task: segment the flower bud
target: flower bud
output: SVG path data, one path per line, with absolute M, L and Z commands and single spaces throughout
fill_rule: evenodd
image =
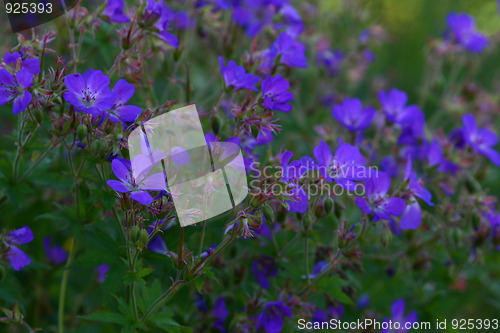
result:
M 222 118 L 216 115 L 212 119 L 212 128 L 213 132 L 217 135 L 222 127 L 224 123 Z
M 307 213 L 304 217 L 303 222 L 304 226 L 304 230 L 309 230 L 311 226 L 313 221 L 312 222 L 312 217 L 308 214 Z
M 266 217 L 267 222 L 271 222 L 270 223 L 274 222 L 274 212 L 272 208 L 267 204 L 266 203 L 263 207 L 263 211 L 262 209 L 265 219 Z
M 328 215 L 332 213 L 334 209 L 334 202 L 332 198 L 330 197 L 329 197 L 325 199 L 324 204 L 324 209 L 326 214 Z
M 77 128 L 77 137 L 80 141 L 84 141 L 85 137 L 86 138 L 88 131 L 87 126 L 84 124 L 80 124 Z
M 130 231 L 129 234 L 129 239 L 132 243 L 136 243 L 139 239 L 140 234 L 141 230 L 138 226 L 133 226 Z
M 140 232 L 139 237 L 139 241 L 138 241 L 140 246 L 143 247 L 147 246 L 147 245 L 149 241 L 149 236 L 148 232 L 144 229 L 143 228 Z

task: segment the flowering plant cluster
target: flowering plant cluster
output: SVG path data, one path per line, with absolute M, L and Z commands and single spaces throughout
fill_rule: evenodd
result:
M 500 256 L 500 207 L 497 200 L 500 159 L 497 79 L 486 81 L 483 76 L 500 35 L 482 32 L 472 15 L 450 9 L 423 48 L 422 84 L 408 86 L 396 78 L 387 60 L 398 34 L 374 18 L 377 9 L 361 1 L 305 2 L 286 0 L 203 0 L 170 2 L 162 0 L 107 0 L 95 8 L 82 3 L 56 21 L 22 33 L 0 45 L 0 133 L 0 221 L 0 324 L 16 329 L 79 332 L 294 332 L 299 318 L 307 320 L 311 328 L 326 328 L 331 318 L 352 321 L 369 318 L 408 327 L 442 318 L 487 317 L 498 313 L 500 292 L 496 262 Z M 137 174 L 127 139 L 136 128 L 154 134 L 147 122 L 172 110 L 196 103 L 207 144 L 222 141 L 240 146 L 248 177 L 248 198 L 235 209 L 192 226 L 181 228 L 165 173 Z M 382 332 L 406 332 L 385 327 Z

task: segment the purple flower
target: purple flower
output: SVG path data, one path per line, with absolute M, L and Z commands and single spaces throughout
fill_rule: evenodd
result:
M 260 284 L 262 288 L 268 289 L 270 286 L 268 279 L 277 275 L 278 271 L 278 265 L 272 257 L 266 256 L 262 256 L 252 262 L 252 269 L 254 276 L 259 284 Z
M 97 280 L 100 284 L 104 283 L 107 278 L 107 274 L 110 268 L 110 266 L 106 264 L 101 264 L 103 265 L 98 266 L 95 270 L 97 274 Z
M 290 162 L 293 152 L 284 152 L 281 157 L 282 174 L 281 179 L 284 182 L 289 186 L 290 194 L 292 200 L 287 200 L 289 207 L 289 212 L 297 212 L 302 214 L 306 212 L 308 207 L 308 195 L 303 188 L 298 184 L 298 180 L 306 173 L 310 170 L 317 168 L 316 163 L 309 156 L 305 156 L 298 160 Z
M 142 176 L 148 172 L 142 172 L 138 179 L 133 177 L 131 172 L 127 166 L 118 159 L 114 159 L 112 162 L 112 169 L 115 175 L 120 180 L 108 180 L 107 184 L 116 191 L 122 193 L 126 193 L 131 192 L 130 197 L 134 200 L 144 205 L 150 204 L 153 200 L 150 194 L 143 189 L 163 191 L 165 182 L 165 177 L 163 173 L 159 173 L 151 175 L 148 177 Z
M 340 104 L 334 105 L 332 111 L 332 116 L 337 119 L 340 123 L 350 131 L 358 131 L 363 130 L 369 127 L 375 115 L 375 109 L 369 107 L 363 108 L 362 103 L 359 99 L 353 98 L 347 98 Z
M 437 167 L 437 170 L 441 172 L 448 172 L 452 174 L 456 173 L 460 169 L 457 165 L 445 159 L 442 148 L 440 144 L 437 140 L 433 140 L 430 144 L 427 145 L 426 155 L 430 167 Z
M 40 60 L 37 58 L 29 58 L 23 59 L 21 53 L 17 52 L 9 53 L 7 52 L 4 56 L 4 61 L 6 64 L 13 65 L 12 67 L 15 69 L 18 62 L 19 62 L 21 66 L 19 67 L 22 69 L 27 69 L 30 73 L 34 75 L 38 75 L 41 71 L 40 66 Z
M 125 15 L 124 14 L 124 1 L 122 0 L 107 0 L 107 3 L 105 8 L 102 13 L 105 16 L 109 17 L 109 18 L 112 22 L 121 23 L 125 23 L 130 22 L 130 19 Z
M 164 240 L 161 236 L 161 231 L 160 234 L 153 237 L 148 243 L 147 249 L 151 251 L 160 254 L 167 254 L 168 249 Z M 163 220 L 155 222 L 152 226 L 151 224 L 148 229 L 148 233 L 150 236 L 153 231 L 154 231 L 156 226 L 166 222 Z M 169 227 L 167 226 L 166 226 L 161 229 L 166 229 Z
M 263 329 L 267 333 L 278 333 L 282 331 L 285 316 L 289 317 L 293 316 L 291 310 L 288 306 L 284 305 L 282 301 L 278 301 L 274 302 L 271 302 L 266 305 L 264 309 L 259 315 L 257 319 L 257 329 Z
M 421 222 L 422 218 L 422 214 L 421 207 L 415 197 L 418 197 L 425 201 L 430 206 L 435 205 L 431 202 L 432 196 L 430 192 L 422 186 L 421 181 L 418 180 L 416 174 L 413 172 L 411 158 L 408 158 L 406 170 L 404 179 L 409 183 L 407 188 L 408 192 L 405 196 L 410 202 L 406 206 L 400 221 L 400 228 L 404 230 L 407 229 L 417 229 Z
M 14 270 L 18 271 L 22 269 L 31 263 L 30 257 L 24 252 L 18 248 L 18 245 L 25 244 L 31 242 L 34 238 L 33 232 L 31 230 L 28 226 L 24 226 L 24 227 L 14 230 L 5 236 L 5 242 L 8 247 L 7 256 L 11 265 Z
M 369 177 L 369 169 L 365 166 L 366 162 L 365 158 L 363 157 L 358 148 L 347 143 L 341 143 L 337 149 L 334 156 L 327 143 L 320 141 L 319 145 L 314 148 L 314 155 L 320 166 L 320 172 L 328 182 L 333 180 L 344 188 L 351 191 L 356 190 L 356 184 L 352 181 L 357 181 L 365 179 Z
M 50 237 L 45 237 L 43 241 L 43 244 L 46 255 L 49 261 L 57 265 L 59 265 L 65 262 L 66 262 L 68 255 L 61 245 L 52 245 L 52 238 Z
M 500 166 L 500 153 L 492 148 L 494 146 L 498 143 L 498 138 L 496 134 L 485 128 L 479 128 L 473 115 L 471 114 L 465 114 L 462 119 L 463 121 L 463 126 L 460 131 L 466 144 L 472 148 L 475 152 L 483 155 L 490 159 L 493 164 Z
M 225 322 L 229 314 L 224 297 L 223 298 L 222 296 L 217 298 L 214 304 L 212 312 L 211 317 L 216 319 L 215 323 L 214 324 L 215 328 L 222 332 L 226 332 L 225 328 L 224 327 Z
M 238 65 L 232 60 L 228 62 L 226 66 L 222 57 L 218 57 L 219 61 L 221 70 L 225 83 L 226 88 L 233 87 L 237 90 L 242 89 L 247 89 L 256 91 L 258 90 L 255 86 L 258 82 L 260 80 L 258 76 L 246 72 L 244 67 Z
M 447 19 L 448 30 L 446 32 L 446 37 L 451 41 L 456 42 L 469 51 L 475 53 L 481 53 L 488 44 L 488 40 L 486 36 L 476 30 L 474 19 L 472 16 L 462 13 L 452 13 L 454 12 L 448 14 Z
M 134 85 L 129 83 L 125 79 L 121 79 L 116 82 L 113 92 L 117 95 L 113 107 L 107 113 L 110 120 L 116 123 L 120 120 L 123 122 L 133 122 L 142 111 L 140 107 L 132 105 L 125 105 L 132 96 L 133 96 L 135 89 Z
M 287 102 L 291 102 L 294 98 L 293 93 L 287 91 L 290 86 L 289 82 L 280 75 L 275 76 L 266 78 L 262 83 L 262 95 L 263 101 L 262 105 L 266 108 L 271 110 L 287 112 L 291 112 L 292 106 Z
M 327 48 L 322 48 L 318 50 L 316 58 L 316 62 L 325 67 L 328 71 L 328 75 L 334 76 L 338 74 L 342 65 L 344 58 L 345 60 L 345 55 L 343 51 L 339 50 L 332 50 L 326 47 Z
M 397 89 L 392 89 L 388 92 L 380 91 L 378 95 L 380 102 L 382 106 L 382 110 L 386 117 L 387 121 L 398 124 L 403 124 L 410 121 L 416 110 L 419 110 L 418 106 L 414 105 L 407 106 L 408 97 L 406 93 Z
M 387 329 L 383 329 L 380 333 L 403 333 L 409 331 L 405 327 L 405 323 L 417 323 L 417 314 L 415 311 L 411 311 L 405 318 L 405 301 L 401 299 L 394 302 L 391 307 L 391 312 L 392 316 L 389 320 L 389 318 L 385 318 L 384 322 L 388 323 L 391 319 L 393 323 L 398 322 L 401 327 L 398 331 Z
M 169 11 L 165 9 L 164 0 L 154 1 L 156 0 L 148 0 L 144 9 L 143 15 L 146 20 L 154 22 L 154 26 L 156 30 L 154 34 L 168 44 L 176 48 L 179 46 L 179 41 L 177 37 L 169 32 L 170 26 L 170 15 Z
M 113 107 L 116 99 L 116 94 L 110 90 L 109 85 L 110 81 L 109 77 L 105 75 L 99 70 L 94 70 L 92 69 L 82 74 L 71 74 L 66 76 L 64 80 L 68 91 L 64 93 L 64 99 L 69 103 L 74 106 L 77 111 L 82 111 L 97 116 Z
M 356 202 L 359 208 L 366 214 L 374 213 L 374 221 L 378 221 L 380 219 L 391 220 L 391 216 L 398 216 L 402 214 L 405 208 L 405 202 L 402 198 L 392 197 L 388 197 L 387 193 L 390 187 L 390 178 L 386 173 L 380 172 L 376 172 L 378 173 L 365 181 L 366 197 L 360 197 L 356 198 Z
M 274 14 L 276 13 L 276 8 L 273 3 L 273 1 L 263 0 L 242 0 L 237 2 L 233 12 L 233 19 L 238 25 L 244 28 L 248 36 L 254 37 L 261 31 L 263 27 L 272 22 Z
M 270 48 L 263 52 L 262 56 L 263 58 L 261 68 L 270 69 L 274 64 L 276 57 L 280 56 L 280 62 L 291 67 L 300 67 L 304 68 L 307 67 L 307 58 L 305 55 L 306 46 L 300 42 L 296 40 L 294 36 L 287 32 L 283 32 L 278 37 L 276 41 L 272 44 Z
M 33 76 L 28 69 L 21 69 L 14 76 L 9 72 L 6 69 L 0 68 L 0 106 L 13 101 L 13 105 L 12 112 L 15 114 L 25 111 L 32 99 L 32 94 L 28 91 L 26 89 L 32 86 Z

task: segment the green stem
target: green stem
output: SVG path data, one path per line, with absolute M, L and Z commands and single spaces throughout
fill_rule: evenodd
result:
M 176 294 L 187 281 L 179 280 L 173 283 L 171 287 L 152 304 L 148 309 L 142 318 L 143 323 L 144 322 L 146 321 L 157 311 Z
M 66 293 L 67 286 L 69 273 L 69 268 L 73 261 L 75 254 L 75 250 L 74 239 L 71 237 L 70 244 L 69 256 L 65 265 L 63 274 L 60 287 L 59 301 L 58 310 L 58 333 L 64 333 L 64 309 Z
M 306 275 L 308 284 L 310 285 L 311 283 L 309 268 L 309 238 L 307 235 L 305 238 L 304 247 L 305 257 Z
M 199 245 L 199 255 L 201 255 L 203 250 L 203 246 L 205 234 L 206 228 L 206 221 L 203 221 L 202 224 L 202 230 L 201 237 Z

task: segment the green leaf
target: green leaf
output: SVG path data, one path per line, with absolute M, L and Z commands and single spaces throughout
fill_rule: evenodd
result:
M 152 316 L 149 320 L 153 323 L 159 328 L 164 330 L 170 333 L 190 333 L 193 331 L 189 328 L 181 325 L 172 319 L 172 313 L 159 313 Z
M 350 305 L 353 303 L 350 297 L 345 294 L 342 289 L 343 281 L 338 275 L 333 276 L 325 277 L 315 284 L 317 288 L 333 297 L 340 302 L 346 304 Z
M 101 312 L 95 312 L 88 315 L 80 316 L 79 317 L 87 320 L 111 323 L 123 325 L 127 325 L 128 321 L 128 319 L 123 315 L 122 314 L 105 311 Z

